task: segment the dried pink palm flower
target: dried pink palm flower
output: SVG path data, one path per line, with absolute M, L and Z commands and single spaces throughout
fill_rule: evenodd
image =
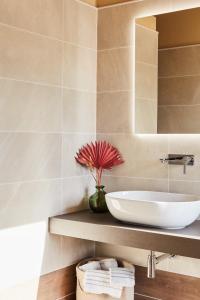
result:
M 91 142 L 90 144 L 87 144 L 80 149 L 75 158 L 77 162 L 83 166 L 87 167 L 91 172 L 95 180 L 97 185 L 99 186 L 101 185 L 102 171 L 108 169 L 106 170 L 111 169 L 115 166 L 122 164 L 124 162 L 117 148 L 116 148 L 109 143 L 105 141 L 96 141 L 95 143 Z M 94 176 L 93 171 L 96 171 L 96 177 Z

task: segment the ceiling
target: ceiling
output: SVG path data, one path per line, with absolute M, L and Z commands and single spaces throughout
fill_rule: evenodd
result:
M 135 0 L 82 0 L 82 1 L 94 6 L 99 7 L 107 6 L 109 5 L 113 5 L 115 4 L 127 2 L 133 1 Z

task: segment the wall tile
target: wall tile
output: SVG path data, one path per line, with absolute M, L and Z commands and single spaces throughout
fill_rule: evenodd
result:
M 158 299 L 162 299 L 169 300 L 173 299 L 180 300 L 190 300 L 188 299 L 198 300 L 200 291 L 199 290 L 199 279 L 189 276 L 183 276 L 176 273 L 170 272 L 165 272 L 157 270 L 155 280 L 149 280 L 146 275 L 147 273 L 147 268 L 136 266 L 136 280 L 135 291 L 136 293 L 148 295 L 150 297 L 142 300 Z
M 159 82 L 158 95 L 159 105 L 175 105 L 200 104 L 200 76 L 193 76 L 189 77 L 179 77 L 163 78 L 159 78 Z
M 163 136 L 152 135 L 148 136 L 146 135 L 142 136 L 122 135 L 104 135 L 98 134 L 98 139 L 103 139 L 107 140 L 118 148 L 122 155 L 125 161 L 125 163 L 113 169 L 113 171 L 109 174 L 120 176 L 136 177 L 149 178 L 154 178 L 167 179 L 168 172 L 167 170 L 167 166 L 161 164 L 159 159 L 166 156 L 166 153 L 168 153 L 167 146 L 168 144 L 167 137 Z
M 37 299 L 38 300 L 68 300 L 75 300 L 75 298 L 68 298 L 67 295 L 73 295 L 76 289 L 76 269 L 75 265 L 71 265 L 69 266 L 42 276 L 41 275 L 38 288 Z
M 61 43 L 53 40 L 46 39 L 40 36 L 33 35 L 25 32 L 20 31 L 0 25 L 0 42 L 1 46 L 0 51 L 0 77 L 10 77 L 16 79 L 40 82 L 40 83 L 55 84 L 57 85 L 61 83 L 61 49 L 62 51 Z
M 57 88 L 37 85 L 23 82 L 19 82 L 12 80 L 0 79 L 0 112 L 1 116 L 0 121 L 0 130 L 14 130 L 31 131 L 29 130 L 38 131 L 61 131 L 61 89 Z
M 96 248 L 96 255 L 100 256 L 117 257 L 128 260 L 129 261 L 136 265 L 142 266 L 146 267 L 147 258 L 149 253 L 149 251 L 141 249 L 132 248 L 120 246 L 114 247 L 111 245 L 99 243 L 97 243 Z M 156 267 L 160 270 L 192 276 L 200 278 L 200 271 L 199 273 L 200 261 L 197 259 L 188 258 L 184 257 L 178 256 L 174 259 L 171 259 L 165 260 L 159 263 L 160 264 Z M 159 255 L 158 251 L 156 255 Z
M 80 148 L 87 143 L 89 143 L 94 140 L 95 136 L 86 134 L 84 135 L 76 134 L 78 135 L 64 134 L 63 136 L 62 157 L 63 157 L 62 162 L 62 177 L 75 176 L 85 175 L 87 174 L 88 176 L 88 170 L 84 168 L 77 163 L 76 162 L 74 157 Z
M 163 77 L 159 78 L 159 105 L 159 114 L 158 118 L 159 132 L 162 133 L 199 133 L 200 124 L 199 119 L 199 114 L 200 106 L 194 106 L 194 104 L 199 104 L 199 83 L 200 77 L 192 74 L 199 71 L 194 67 L 196 66 L 188 65 L 198 63 L 200 59 L 200 47 L 198 46 L 182 47 L 173 49 L 163 50 L 159 52 L 160 65 L 159 66 L 159 71 L 160 73 L 171 77 Z M 176 77 L 178 73 L 180 76 Z M 164 65 L 165 69 L 162 69 Z M 169 104 L 170 106 L 165 106 Z
M 159 51 L 159 76 L 169 76 L 192 75 L 199 75 L 200 73 L 199 68 L 200 70 L 200 47 L 199 45 L 194 47 L 193 46 L 189 47 L 177 48 L 172 49 L 169 51 Z
M 59 135 L 49 134 L 45 135 L 45 134 L 17 133 L 0 133 L 0 149 L 1 153 L 0 160 L 0 181 L 1 183 L 17 181 L 30 180 L 45 178 L 57 178 L 60 176 L 61 146 L 61 138 Z
M 168 180 L 166 179 L 160 179 L 162 180 L 156 179 L 135 178 L 131 177 L 121 177 L 115 176 L 117 177 L 110 175 L 112 176 L 104 176 L 103 181 L 105 188 L 106 192 L 110 192 L 128 190 L 142 190 L 151 191 L 149 190 L 166 192 L 168 191 Z
M 133 109 L 134 101 L 134 97 L 132 92 L 111 92 L 106 93 L 99 93 L 97 96 L 97 132 L 104 133 L 127 133 L 133 132 L 134 122 Z
M 136 43 L 136 61 L 144 62 L 149 64 L 158 65 L 158 32 L 155 31 L 136 24 L 135 45 Z
M 80 92 L 80 91 L 64 89 L 63 94 L 64 95 L 63 100 L 63 130 L 67 132 L 95 133 L 96 129 L 96 93 Z
M 80 239 L 64 237 L 62 237 L 62 254 L 61 259 L 63 267 L 71 265 L 72 263 L 77 264 L 83 259 L 87 257 L 93 257 L 94 255 L 94 242 L 92 241 L 88 241 Z M 66 250 L 67 248 L 67 252 Z
M 98 49 L 104 49 L 113 48 L 117 47 L 130 45 L 134 41 L 130 38 L 133 37 L 133 18 L 131 18 L 131 14 L 128 8 L 129 4 L 128 6 L 122 6 L 121 8 L 117 7 L 108 8 L 104 9 L 100 9 L 98 13 Z
M 180 10 L 199 6 L 199 0 L 194 0 L 189 2 L 186 0 L 183 1 L 171 0 L 164 1 L 160 0 L 150 0 L 146 1 L 140 1 L 126 5 L 120 6 L 115 6 L 104 9 L 99 9 L 98 35 L 98 49 L 107 49 L 109 48 L 126 46 L 132 44 L 134 40 L 134 18 L 137 18 L 170 12 L 176 10 Z M 109 25 L 112 24 L 112 26 Z
M 31 31 L 39 33 L 53 37 L 61 39 L 62 37 L 62 22 L 63 24 L 62 15 L 62 0 L 27 0 L 19 0 L 21 1 L 13 0 L 0 1 L 0 22 L 3 23 L 14 26 Z
M 85 5 L 80 2 L 72 0 L 64 0 L 64 39 L 67 41 L 78 45 L 95 49 L 97 48 L 97 11 L 95 8 Z
M 170 180 L 169 182 L 169 186 L 170 192 L 174 193 L 193 194 L 200 195 L 200 181 L 184 181 L 184 179 L 180 181 L 174 181 Z
M 157 133 L 157 103 L 156 101 L 148 100 L 150 99 L 137 98 L 135 104 L 135 132 L 138 133 Z
M 147 16 L 154 15 L 171 11 L 172 7 L 172 0 L 163 1 L 161 0 L 150 0 L 146 1 L 140 1 L 126 5 L 119 6 L 115 6 L 108 8 L 99 10 L 98 21 L 98 49 L 106 49 L 110 48 L 121 47 L 133 44 L 134 38 L 134 18 Z M 109 25 L 112 24 L 112 26 Z
M 40 274 L 43 275 L 43 274 L 47 274 L 50 272 L 61 269 L 63 266 L 61 258 L 62 252 L 62 247 L 61 240 L 62 240 L 61 236 L 55 235 L 53 235 L 48 232 L 46 233 L 45 242 L 43 255 L 43 259 L 42 261 Z
M 97 56 L 96 51 L 90 49 L 84 48 L 79 47 L 72 45 L 66 43 L 64 49 L 64 86 L 69 88 L 86 90 L 92 92 L 96 92 L 96 58 Z
M 157 101 L 157 87 L 158 83 L 157 82 L 158 74 L 158 70 L 156 66 L 148 64 L 137 62 L 136 64 L 136 68 L 135 81 L 136 89 L 135 93 L 137 98 L 156 99 L 154 100 Z
M 170 180 L 184 180 L 182 181 L 191 180 L 199 180 L 200 176 L 200 144 L 197 135 L 169 135 L 169 152 L 167 153 L 188 154 L 194 154 L 195 156 L 195 165 L 193 166 L 189 166 L 188 165 L 186 174 L 183 174 L 183 166 L 170 166 L 169 168 L 169 172 Z
M 88 208 L 89 204 L 88 205 L 89 197 L 95 190 L 95 182 L 91 175 L 87 175 L 89 176 L 82 176 L 78 177 L 66 178 L 62 180 L 62 212 L 65 213 L 70 213 Z
M 200 105 L 196 105 L 192 106 L 188 105 L 184 106 L 179 105 L 181 106 L 158 106 L 158 132 L 161 133 L 167 133 L 178 134 L 176 133 L 185 134 L 191 134 L 200 133 L 200 121 L 199 117 L 200 113 Z
M 133 48 L 119 48 L 115 49 L 106 51 L 100 51 L 98 54 L 98 91 L 110 91 L 129 90 L 133 88 L 133 58 L 134 52 Z
M 25 224 L 43 221 L 48 221 L 48 217 L 52 216 L 61 212 L 61 182 L 58 178 L 58 180 L 51 180 L 19 183 L 7 184 L 0 184 L 0 229 L 11 227 L 13 227 Z

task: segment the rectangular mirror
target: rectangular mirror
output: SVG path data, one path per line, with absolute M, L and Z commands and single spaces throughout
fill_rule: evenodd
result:
M 136 19 L 135 30 L 135 133 L 184 134 L 189 134 L 200 133 L 200 8 L 192 9 Z

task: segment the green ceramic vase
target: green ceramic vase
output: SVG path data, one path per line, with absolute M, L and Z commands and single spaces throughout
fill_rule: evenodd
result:
M 90 195 L 89 201 L 89 205 L 91 210 L 95 213 L 104 213 L 108 211 L 107 205 L 106 203 L 105 196 L 106 192 L 104 190 L 104 186 L 96 186 L 96 191 L 91 197 Z

